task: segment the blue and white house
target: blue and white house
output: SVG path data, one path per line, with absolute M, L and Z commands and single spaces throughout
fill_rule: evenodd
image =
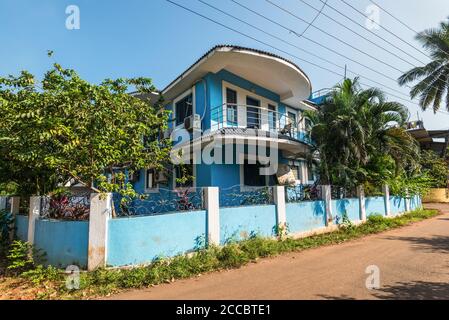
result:
M 184 187 L 198 188 L 212 186 L 225 190 L 232 188 L 240 192 L 250 191 L 252 188 L 285 184 L 286 178 L 289 184 L 312 184 L 315 179 L 312 168 L 305 160 L 305 155 L 310 150 L 311 142 L 307 130 L 307 120 L 303 115 L 304 110 L 315 110 L 316 105 L 307 99 L 311 96 L 312 86 L 309 78 L 296 64 L 277 55 L 259 50 L 229 45 L 218 45 L 210 50 L 160 92 L 148 98 L 154 101 L 163 95 L 167 110 L 172 110 L 172 118 L 170 122 L 170 133 L 175 142 L 175 147 L 190 146 L 190 159 L 184 167 L 184 171 L 195 178 Z M 182 174 L 175 165 L 171 175 L 164 174 L 143 169 L 135 178 L 134 183 L 137 191 L 145 193 L 158 193 L 161 189 L 172 190 L 178 188 L 176 181 Z M 261 154 L 278 162 L 270 174 L 261 174 L 261 168 L 268 165 L 262 161 Z M 214 144 L 214 150 L 208 153 L 208 143 L 220 137 L 226 138 L 226 142 L 222 141 Z M 210 155 L 215 161 L 205 160 L 204 154 Z M 262 150 L 260 145 L 255 147 L 256 144 L 267 145 L 266 150 Z

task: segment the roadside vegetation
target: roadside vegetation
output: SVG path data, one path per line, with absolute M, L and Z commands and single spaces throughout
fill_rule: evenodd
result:
M 205 249 L 199 249 L 192 254 L 179 256 L 169 259 L 159 259 L 147 266 L 118 269 L 100 269 L 93 272 L 81 272 L 79 280 L 79 289 L 68 290 L 66 285 L 67 277 L 64 271 L 51 266 L 45 267 L 37 261 L 43 256 L 36 253 L 32 257 L 26 253 L 30 250 L 29 245 L 20 241 L 14 241 L 6 258 L 7 264 L 0 269 L 0 299 L 78 299 L 105 296 L 127 289 L 149 287 L 178 280 L 192 277 L 219 270 L 238 268 L 262 258 L 270 257 L 289 252 L 296 252 L 328 245 L 334 245 L 403 226 L 436 216 L 439 212 L 435 210 L 418 210 L 393 218 L 386 218 L 382 216 L 370 216 L 366 223 L 357 226 L 344 219 L 338 230 L 334 232 L 298 239 L 287 237 L 283 239 L 268 239 L 255 236 L 244 241 L 238 242 L 230 242 L 222 247 L 213 247 Z

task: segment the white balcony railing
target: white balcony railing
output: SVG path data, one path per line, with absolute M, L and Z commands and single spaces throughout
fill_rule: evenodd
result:
M 241 128 L 256 129 L 273 132 L 280 134 L 287 135 L 298 140 L 301 132 L 305 132 L 300 130 L 301 119 L 289 117 L 287 114 L 278 112 L 267 108 L 263 108 L 259 106 L 234 104 L 224 104 L 211 109 L 211 130 L 213 131 L 225 128 Z

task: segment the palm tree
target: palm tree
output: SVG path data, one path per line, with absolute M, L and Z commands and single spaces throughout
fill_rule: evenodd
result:
M 362 90 L 357 78 L 353 80 L 347 79 L 341 84 L 337 85 L 326 103 L 316 112 L 309 112 L 305 115 L 312 120 L 312 138 L 315 142 L 315 152 L 319 154 L 320 179 L 322 184 L 334 184 L 346 186 L 354 186 L 369 180 L 373 173 L 373 163 L 387 155 L 395 165 L 396 171 L 417 162 L 418 147 L 416 143 L 403 127 L 407 120 L 408 114 L 407 108 L 398 103 L 387 101 L 385 95 L 381 90 L 374 88 Z M 376 164 L 376 170 L 380 170 Z
M 445 101 L 447 110 L 449 110 L 449 23 L 442 22 L 439 29 L 430 29 L 418 34 L 416 38 L 424 47 L 430 51 L 431 62 L 424 66 L 413 68 L 400 77 L 398 81 L 401 86 L 414 81 L 421 79 L 419 83 L 412 87 L 410 94 L 412 100 L 419 95 L 420 100 L 419 103 L 422 109 L 425 110 L 433 103 L 433 109 L 436 113 L 440 108 L 441 102 L 444 96 L 446 96 Z

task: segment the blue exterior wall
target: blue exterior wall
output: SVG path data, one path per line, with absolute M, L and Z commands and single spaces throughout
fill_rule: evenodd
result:
M 86 268 L 87 264 L 88 248 L 88 235 L 89 223 L 86 221 L 70 221 L 48 220 L 36 220 L 35 231 L 35 247 L 46 252 L 46 264 L 61 267 L 65 267 L 69 265 L 76 265 L 82 268 Z
M 276 209 L 274 205 L 262 205 L 260 206 L 237 207 L 223 208 L 220 209 L 220 243 L 224 244 L 229 241 L 236 241 L 244 239 L 256 234 L 265 237 L 269 237 L 274 236 L 274 234 L 276 223 Z
M 15 220 L 16 237 L 20 240 L 24 241 L 28 241 L 28 223 L 29 221 L 28 216 L 22 215 L 16 215 Z
M 112 266 L 119 266 L 149 263 L 159 257 L 170 257 L 190 251 L 194 250 L 198 243 L 206 234 L 206 211 L 193 211 L 191 212 L 168 214 L 155 216 L 124 218 L 111 219 L 109 222 L 109 230 L 107 260 L 107 265 Z
M 347 198 L 349 199 L 344 199 L 332 200 L 332 211 L 335 218 L 338 214 L 339 219 L 338 219 L 341 224 L 344 214 L 346 213 L 349 220 L 355 222 L 360 221 L 359 199 Z
M 311 231 L 314 229 L 321 228 L 325 227 L 326 223 L 325 205 L 323 201 L 304 201 L 306 202 L 294 203 L 286 203 L 286 219 L 289 233 L 296 233 L 300 232 Z
M 396 196 L 392 196 L 391 198 L 390 196 L 390 210 L 392 215 L 396 215 L 400 213 L 405 212 L 405 199 Z
M 386 215 L 385 208 L 385 202 L 384 197 L 370 197 L 365 199 L 365 203 L 366 215 L 368 217 L 372 215 L 380 215 L 384 216 Z
M 422 204 L 421 199 L 419 196 L 415 196 L 410 199 L 410 206 L 411 210 L 416 210 L 422 208 Z

